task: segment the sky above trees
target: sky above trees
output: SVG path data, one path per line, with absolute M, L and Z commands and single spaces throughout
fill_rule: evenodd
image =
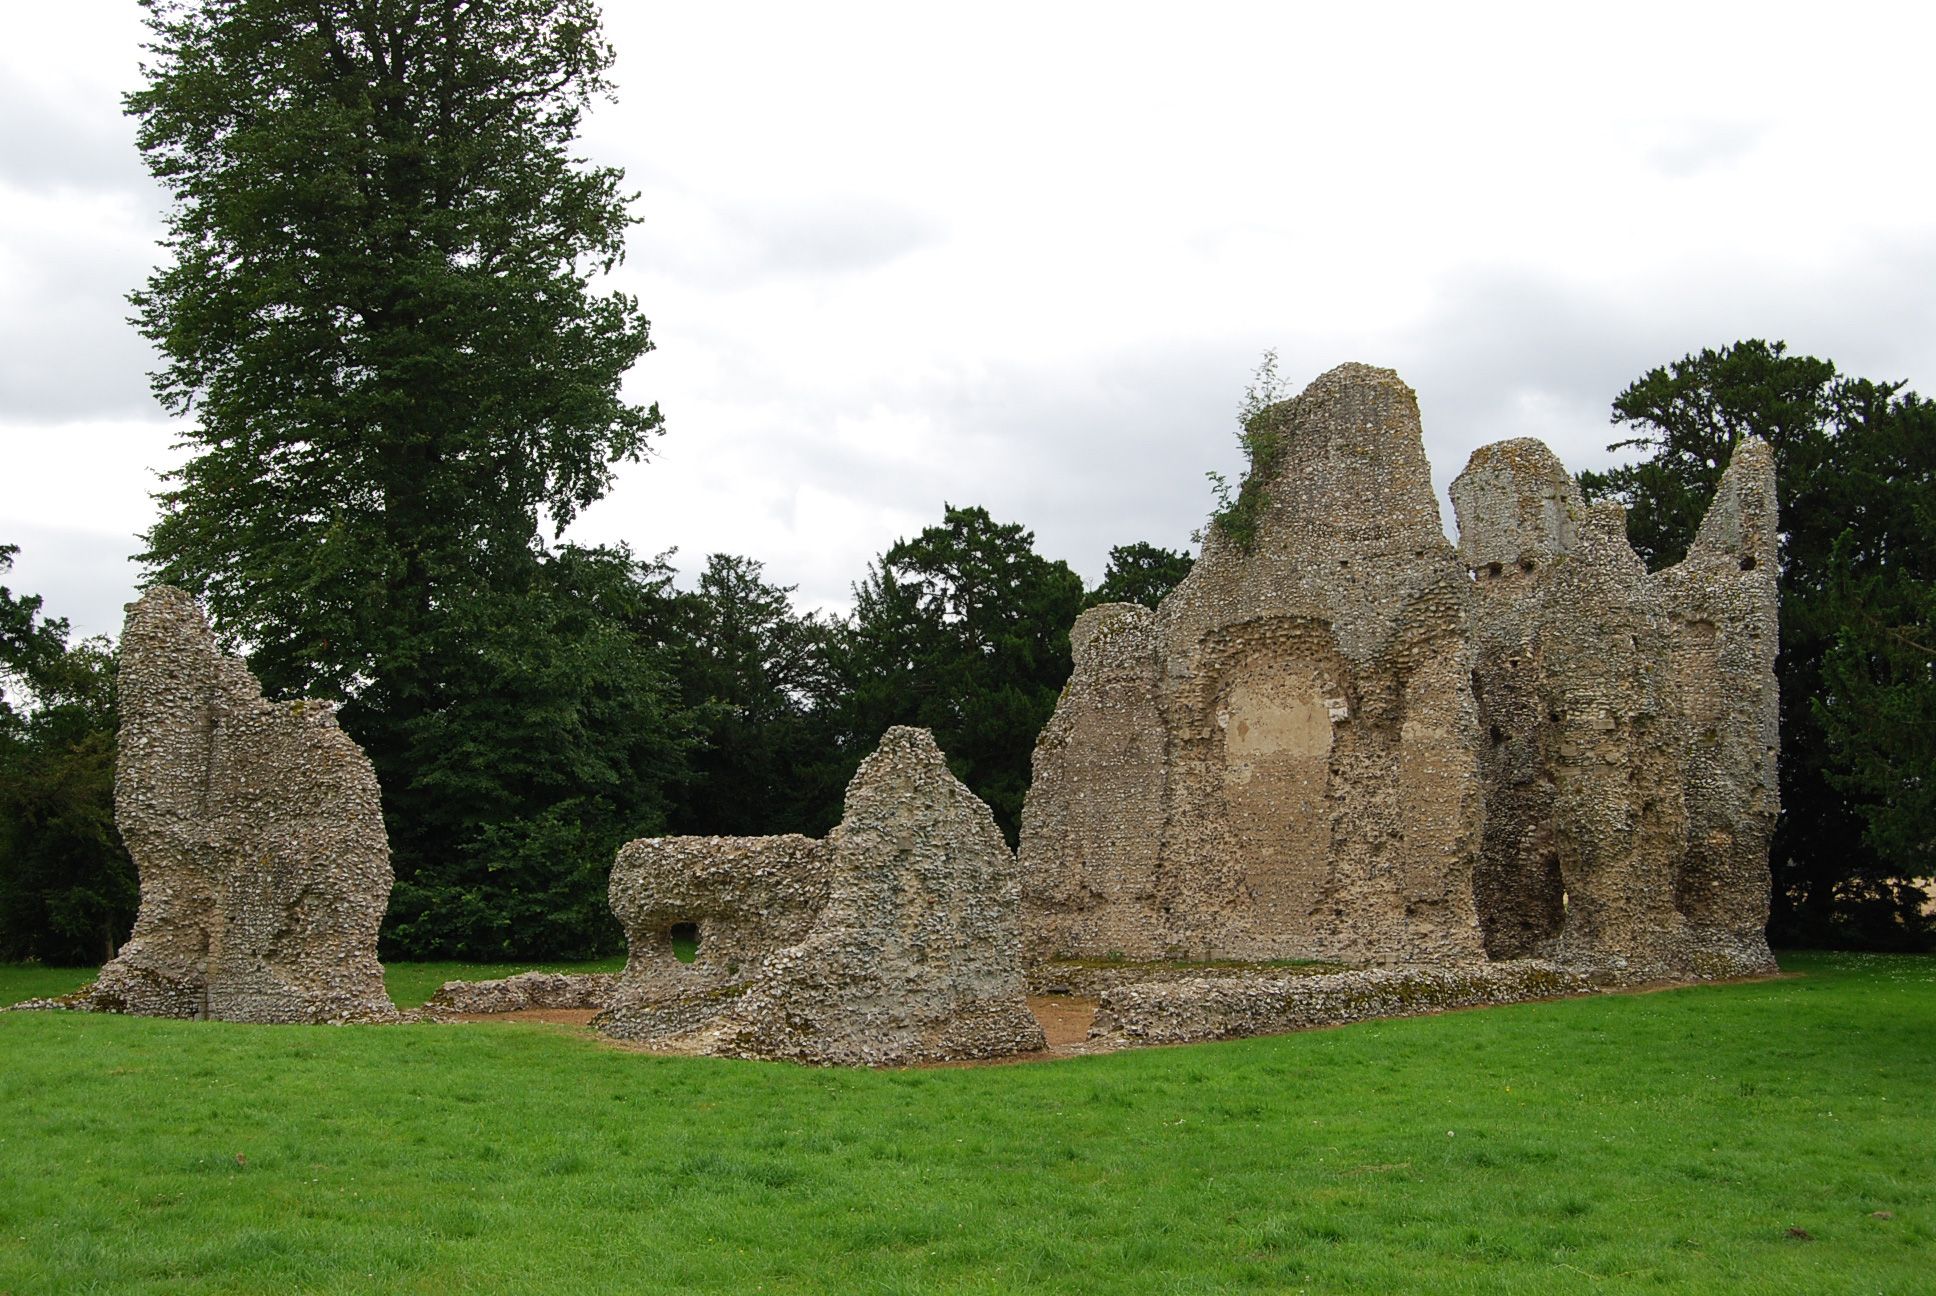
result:
M 1552 6 L 1358 7 L 1107 5 L 923 6 L 607 5 L 618 97 L 588 119 L 584 155 L 626 169 L 641 218 L 612 286 L 639 294 L 658 346 L 628 380 L 634 398 L 662 403 L 668 433 L 569 534 L 587 542 L 624 540 L 696 574 L 708 551 L 750 554 L 809 606 L 846 607 L 871 558 L 932 523 L 946 499 L 1034 529 L 1040 551 L 1099 579 L 1110 546 L 1140 540 L 1180 549 L 1213 504 L 1202 472 L 1239 470 L 1234 413 L 1260 352 L 1274 347 L 1292 389 L 1348 358 L 1395 367 L 1419 391 L 1431 458 L 1442 485 L 1484 441 L 1540 435 L 1575 469 L 1607 464 L 1609 402 L 1637 373 L 1703 347 L 1767 336 L 1866 376 L 1936 390 L 1936 231 L 1919 60 L 1936 19 L 1909 6 L 1626 6 L 1562 18 Z M 125 296 L 155 264 L 163 198 L 144 173 L 118 96 L 139 86 L 139 11 L 121 0 L 72 0 L 12 14 L 0 59 L 0 541 L 22 546 L 10 578 L 84 633 L 117 631 L 156 469 L 173 463 L 171 426 L 146 389 L 155 359 L 129 324 Z

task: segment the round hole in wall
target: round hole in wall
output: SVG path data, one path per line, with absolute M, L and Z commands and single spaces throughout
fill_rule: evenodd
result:
M 1741 571 L 1750 571 L 1755 569 L 1756 565 L 1756 561 L 1754 557 L 1750 556 L 1744 556 L 1740 561 L 1739 565 Z
M 695 960 L 700 944 L 700 932 L 697 924 L 692 922 L 679 922 L 671 925 L 667 932 L 675 958 L 684 963 L 690 963 Z
M 1502 572 L 1502 564 L 1497 562 L 1487 564 L 1486 570 L 1488 578 L 1497 578 L 1501 576 Z

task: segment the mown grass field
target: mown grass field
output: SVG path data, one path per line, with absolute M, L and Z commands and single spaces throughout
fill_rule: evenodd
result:
M 1503 1008 L 1246 1041 L 1018 1066 L 890 1072 L 835 1071 L 622 1053 L 564 1028 L 505 1024 L 346 1028 L 248 1027 L 59 1014 L 0 1014 L 0 1293 L 406 1292 L 1569 1292 L 1929 1293 L 1936 1284 L 1936 959 L 1812 955 L 1786 958 L 1797 979 Z M 46 971 L 0 968 L 0 1000 L 59 991 Z M 453 968 L 393 969 L 399 1001 L 421 999 Z

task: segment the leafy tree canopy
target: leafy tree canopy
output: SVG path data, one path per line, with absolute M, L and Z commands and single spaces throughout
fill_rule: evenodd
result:
M 1189 553 L 1165 549 L 1145 542 L 1112 547 L 1102 582 L 1084 598 L 1084 608 L 1112 602 L 1136 603 L 1153 610 L 1189 573 L 1195 560 Z
M 712 554 L 693 592 L 678 596 L 678 632 L 671 642 L 672 669 L 701 734 L 692 758 L 692 778 L 672 815 L 673 830 L 698 834 L 756 835 L 786 832 L 820 833 L 839 818 L 842 777 L 829 724 L 831 626 L 814 614 L 797 614 L 789 599 L 793 588 L 767 583 L 761 562 L 736 555 Z
M 621 397 L 619 379 L 650 347 L 647 324 L 629 296 L 593 294 L 590 274 L 618 260 L 630 218 L 617 169 L 581 165 L 570 150 L 584 107 L 606 91 L 611 56 L 590 0 L 517 0 L 461 6 L 434 0 L 325 0 L 296 7 L 273 0 L 144 0 L 153 37 L 148 87 L 127 97 L 149 166 L 175 197 L 165 265 L 134 298 L 142 328 L 166 358 L 154 389 L 168 408 L 196 418 L 182 433 L 194 454 L 172 480 L 147 556 L 161 578 L 197 590 L 275 690 L 351 694 L 372 678 L 409 674 L 412 634 L 476 590 L 524 581 L 541 512 L 560 528 L 609 487 L 613 462 L 640 456 L 661 418 Z
M 1082 605 L 1082 581 L 1066 564 L 1036 554 L 1033 534 L 1018 525 L 996 523 L 985 509 L 949 507 L 942 522 L 888 549 L 857 588 L 855 616 L 836 655 L 848 749 L 856 762 L 893 723 L 930 727 L 959 777 L 989 804 L 1012 844 L 1017 835 L 1035 739 L 1050 715 L 1071 668 L 1068 631 Z

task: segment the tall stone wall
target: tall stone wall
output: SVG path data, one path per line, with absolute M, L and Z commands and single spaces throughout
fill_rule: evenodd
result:
M 1587 505 L 1561 463 L 1536 440 L 1507 441 L 1478 450 L 1452 490 L 1461 530 L 1457 552 L 1442 536 L 1412 392 L 1389 371 L 1346 364 L 1272 412 L 1287 439 L 1248 551 L 1214 528 L 1194 571 L 1154 613 L 1120 605 L 1090 610 L 1076 623 L 1074 674 L 1038 745 L 1022 836 L 1025 942 L 1030 959 L 1320 959 L 1364 966 L 1539 958 L 1622 977 L 1766 971 L 1767 851 L 1776 809 L 1776 527 L 1772 455 L 1756 440 L 1740 446 L 1685 563 L 1651 576 L 1631 550 L 1617 504 Z
M 1687 845 L 1676 880 L 1675 905 L 1685 920 L 1691 957 L 1715 971 L 1771 971 L 1775 967 L 1764 937 L 1770 902 L 1769 849 L 1779 809 L 1779 693 L 1775 665 L 1779 645 L 1778 524 L 1773 449 L 1757 438 L 1739 444 L 1685 561 L 1652 577 L 1668 630 L 1669 692 L 1682 728 Z
M 1471 883 L 1483 819 L 1467 618 L 1467 576 L 1441 529 L 1413 393 L 1392 371 L 1347 364 L 1321 377 L 1294 401 L 1268 412 L 1285 439 L 1248 552 L 1214 529 L 1192 573 L 1152 616 L 1122 606 L 1091 610 L 1076 624 L 1076 671 L 1039 746 L 1023 827 L 1024 904 L 1031 956 L 1451 961 L 1481 956 Z
M 1773 967 L 1763 932 L 1768 906 L 1768 847 L 1777 805 L 1775 524 L 1772 455 L 1759 440 L 1739 447 L 1686 561 L 1650 576 L 1626 541 L 1624 514 L 1616 503 L 1585 505 L 1571 477 L 1542 444 L 1523 439 L 1483 447 L 1452 486 L 1465 558 L 1473 570 L 1479 644 L 1474 683 L 1487 736 L 1487 834 L 1475 885 L 1492 957 L 1553 956 L 1575 966 L 1614 967 L 1638 976 L 1762 972 Z
M 982 1057 L 1041 1049 L 1044 1037 L 1024 998 L 1016 865 L 987 807 L 953 776 L 927 730 L 891 728 L 850 782 L 842 823 L 826 838 L 675 838 L 634 842 L 620 852 L 611 881 L 614 910 L 626 927 L 631 954 L 618 989 L 596 1023 L 606 1033 L 681 1051 L 823 1063 L 878 1065 Z M 673 927 L 690 927 L 700 943 L 693 964 L 679 964 L 670 947 Z
M 327 1022 L 395 1019 L 376 954 L 376 938 L 393 880 L 376 781 L 366 756 L 334 722 L 332 706 L 315 701 L 269 703 L 243 664 L 221 654 L 194 600 L 180 590 L 158 586 L 130 607 L 120 647 L 119 698 L 121 722 L 116 780 L 116 821 L 139 871 L 143 898 L 132 935 L 81 999 L 86 1007 L 146 1015 L 251 1022 Z

